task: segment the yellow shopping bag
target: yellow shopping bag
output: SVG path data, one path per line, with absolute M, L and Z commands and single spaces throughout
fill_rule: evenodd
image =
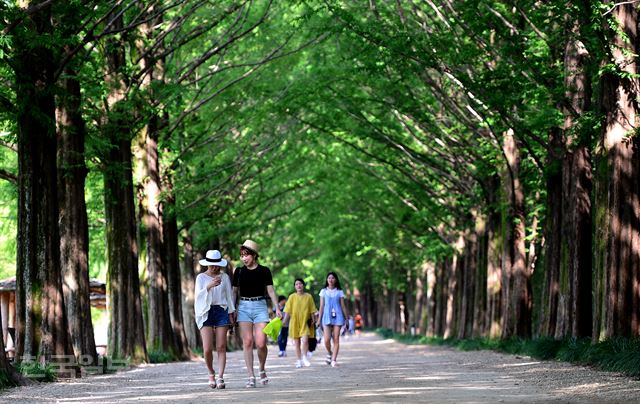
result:
M 281 318 L 277 317 L 275 317 L 264 327 L 263 332 L 267 335 L 273 340 L 276 341 L 280 331 L 282 327 L 282 322 Z

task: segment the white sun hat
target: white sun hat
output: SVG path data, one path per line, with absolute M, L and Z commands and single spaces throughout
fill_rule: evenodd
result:
M 205 266 L 211 266 L 213 265 L 223 267 L 227 267 L 227 261 L 221 257 L 220 251 L 216 250 L 207 250 L 206 254 L 204 259 L 199 260 L 200 265 Z

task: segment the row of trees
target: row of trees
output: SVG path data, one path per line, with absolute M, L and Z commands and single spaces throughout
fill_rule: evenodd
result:
M 15 187 L 17 211 L 16 312 L 16 358 L 36 357 L 46 363 L 58 354 L 97 359 L 89 305 L 89 227 L 85 195 L 85 182 L 90 169 L 102 176 L 104 226 L 110 323 L 109 332 L 109 355 L 146 362 L 149 349 L 169 352 L 176 358 L 186 358 L 190 353 L 186 337 L 178 246 L 179 234 L 172 177 L 191 148 L 206 147 L 212 130 L 200 115 L 220 93 L 249 77 L 270 60 L 292 51 L 289 37 L 268 41 L 260 37 L 258 27 L 265 25 L 272 11 L 271 2 L 232 1 L 213 4 L 207 1 L 97 1 L 93 2 L 40 0 L 1 4 L 2 31 L 0 68 L 4 77 L 0 96 L 3 125 L 3 156 L 9 156 L 0 173 Z M 145 273 L 142 299 L 138 259 L 142 258 Z M 0 358 L 5 370 L 9 370 L 1 345 Z M 219 101 L 213 109 L 234 108 Z M 193 281 L 193 263 L 185 268 Z M 163 168 L 160 164 L 162 153 L 166 155 Z M 187 230 L 193 223 L 181 223 Z M 239 161 L 238 168 L 250 163 Z M 158 146 L 164 136 L 164 149 Z
M 364 303 L 370 322 L 401 330 L 414 323 L 429 335 L 456 336 L 584 337 L 639 336 L 638 315 L 639 304 L 640 232 L 638 195 L 637 78 L 637 5 L 632 2 L 439 2 L 424 5 L 374 2 L 366 9 L 346 3 L 329 6 L 343 34 L 357 50 L 351 54 L 354 68 L 371 73 L 360 85 L 357 97 L 347 90 L 353 83 L 336 83 L 329 91 L 339 100 L 337 108 L 350 122 L 338 122 L 325 129 L 334 132 L 355 121 L 361 126 L 345 130 L 393 150 L 372 156 L 392 170 L 395 184 L 407 184 L 399 197 L 425 220 L 412 235 L 416 241 L 428 227 L 451 249 L 429 255 L 421 269 L 394 258 L 390 263 L 403 279 L 400 289 L 389 285 L 380 292 L 373 283 Z
M 277 291 L 285 295 L 296 276 L 306 277 L 313 291 L 322 287 L 327 271 L 336 269 L 367 324 L 406 331 L 411 324 L 430 336 L 602 337 L 639 335 L 640 227 L 636 114 L 637 6 L 633 2 L 495 1 L 366 2 L 306 1 L 284 4 L 261 1 L 210 2 L 201 0 L 62 2 L 43 0 L 2 7 L 0 114 L 3 122 L 1 177 L 16 191 L 8 200 L 17 207 L 18 355 L 35 355 L 46 361 L 55 354 L 95 355 L 88 308 L 88 276 L 106 260 L 110 318 L 109 354 L 144 362 L 150 350 L 162 350 L 184 359 L 199 340 L 191 312 L 194 265 L 199 251 L 215 246 L 233 256 L 243 238 L 252 237 L 263 245 L 263 261 L 274 269 Z M 103 195 L 102 203 L 85 201 L 85 195 Z

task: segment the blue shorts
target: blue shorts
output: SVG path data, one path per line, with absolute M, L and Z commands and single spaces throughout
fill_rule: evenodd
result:
M 203 324 L 203 326 L 219 327 L 226 326 L 230 326 L 231 324 L 229 321 L 228 313 L 227 309 L 225 309 L 218 305 L 213 305 L 208 312 L 207 320 Z
M 237 310 L 238 314 L 237 321 L 239 322 L 262 323 L 266 323 L 270 322 L 266 300 L 251 301 L 241 300 L 239 303 Z

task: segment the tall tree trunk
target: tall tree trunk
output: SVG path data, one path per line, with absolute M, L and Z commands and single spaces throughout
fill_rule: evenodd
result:
M 555 332 L 555 338 L 561 338 L 569 336 L 578 337 L 589 337 L 592 333 L 592 301 L 591 297 L 592 283 L 592 236 L 591 203 L 590 196 L 592 185 L 590 159 L 588 149 L 584 146 L 580 146 L 573 152 L 568 152 L 565 156 L 565 161 L 563 187 L 563 246 L 565 260 L 561 266 L 559 288 L 559 303 L 563 303 L 564 307 L 559 307 Z
M 143 186 L 144 190 L 143 215 L 143 220 L 146 230 L 147 269 L 149 282 L 148 287 L 148 342 L 155 349 L 176 354 L 174 337 L 170 319 L 167 272 L 166 265 L 163 255 L 164 246 L 162 220 L 160 213 L 160 197 L 161 189 L 157 141 L 158 137 L 158 118 L 154 115 L 149 120 L 144 138 L 144 150 L 143 165 L 144 177 Z
M 17 321 L 16 328 L 16 358 L 39 357 L 41 361 L 50 362 L 52 355 L 68 355 L 73 353 L 68 333 L 68 325 L 62 289 L 60 261 L 60 244 L 58 220 L 59 211 L 57 191 L 57 166 L 55 156 L 57 145 L 55 129 L 55 105 L 53 89 L 53 74 L 55 70 L 54 45 L 48 43 L 52 29 L 50 19 L 50 6 L 46 6 L 38 12 L 27 15 L 23 24 L 27 29 L 18 31 L 14 38 L 15 59 L 13 63 L 16 83 L 18 150 L 18 236 L 16 277 L 17 281 L 16 290 Z M 36 6 L 43 2 L 24 2 L 23 7 Z
M 398 309 L 398 313 L 396 321 L 397 328 L 399 332 L 404 334 L 408 333 L 412 323 L 409 322 L 409 315 L 407 295 L 409 295 L 405 292 L 397 292 L 396 295 Z
M 59 141 L 58 160 L 59 164 L 58 183 L 60 210 L 60 243 L 64 298 L 74 352 L 77 358 L 82 357 L 82 363 L 86 365 L 96 365 L 98 359 L 97 355 L 90 309 L 90 285 L 88 259 L 89 248 L 88 223 L 84 191 L 87 169 L 84 160 L 86 126 L 80 110 L 81 90 L 75 71 L 67 69 L 62 83 L 65 93 L 61 96 L 57 112 L 57 118 L 59 130 Z
M 427 329 L 426 322 L 431 316 L 428 312 L 428 303 L 429 298 L 432 294 L 432 290 L 429 288 L 428 281 L 428 271 L 429 267 L 432 267 L 432 263 L 428 262 L 424 262 L 421 267 L 417 272 L 416 279 L 416 287 L 414 309 L 412 318 L 415 323 L 416 331 L 416 335 L 424 334 Z
M 502 311 L 502 305 L 503 301 L 502 296 L 503 291 L 502 280 L 502 251 L 503 237 L 501 216 L 496 206 L 497 206 L 500 182 L 499 177 L 496 175 L 489 180 L 489 194 L 487 198 L 489 203 L 488 221 L 487 230 L 487 300 L 486 331 L 489 337 L 495 338 L 501 335 L 503 322 Z
M 184 302 L 182 305 L 182 311 L 186 337 L 188 342 L 188 346 L 192 349 L 196 349 L 202 345 L 199 331 L 195 320 L 194 309 L 194 305 L 195 297 L 194 293 L 195 281 L 195 264 L 198 258 L 194 259 L 194 255 L 191 235 L 187 234 L 183 239 L 184 253 L 181 269 L 181 282 L 182 294 L 184 297 Z
M 472 311 L 473 319 L 471 333 L 472 337 L 476 338 L 486 336 L 486 325 L 487 281 L 487 225 L 485 216 L 477 214 L 476 219 L 475 233 L 476 237 L 474 257 L 475 263 L 475 274 L 474 278 Z
M 158 141 L 161 122 L 161 113 L 152 113 L 143 132 L 142 146 L 143 152 L 142 162 L 144 199 L 141 205 L 143 209 L 142 218 L 145 227 L 146 243 L 148 284 L 148 343 L 155 349 L 171 353 L 175 356 L 184 357 L 186 353 L 184 347 L 182 338 L 184 334 L 182 328 L 180 336 L 174 335 L 174 328 L 171 321 L 171 314 L 169 302 L 168 277 L 167 273 L 169 264 L 165 260 L 165 245 L 161 204 L 161 194 L 162 190 Z M 142 87 L 147 90 L 152 104 L 156 103 L 153 85 L 164 83 L 164 65 L 162 60 L 157 60 L 152 51 L 140 60 L 141 68 L 145 73 L 143 78 Z M 153 17 L 155 7 L 152 6 L 142 12 L 149 18 L 148 22 L 140 26 L 140 38 L 136 43 L 140 54 L 148 53 L 147 43 L 152 43 L 156 40 L 153 27 L 162 23 L 162 17 Z M 182 324 L 175 325 L 181 329 Z
M 469 292 L 469 282 L 471 281 L 469 253 L 470 251 L 470 241 L 469 231 L 466 232 L 468 233 L 463 236 L 465 238 L 464 249 L 461 251 L 458 259 L 461 264 L 459 270 L 458 292 L 457 297 L 459 308 L 457 311 L 456 322 L 458 324 L 456 337 L 463 340 L 469 336 L 467 326 L 469 319 L 469 310 L 471 306 L 470 298 L 473 298 Z
M 593 283 L 594 312 L 593 317 L 593 329 L 592 342 L 597 344 L 606 334 L 606 324 L 605 317 L 607 312 L 608 298 L 609 292 L 608 275 L 606 265 L 608 258 L 609 224 L 610 208 L 608 202 L 609 176 L 608 173 L 608 162 L 605 154 L 601 151 L 595 155 L 594 162 L 595 166 L 594 197 L 594 260 Z
M 560 157 L 563 152 L 562 136 L 559 129 L 552 129 L 549 134 L 549 148 L 547 159 L 546 189 L 547 193 L 546 208 L 545 241 L 546 239 L 544 268 L 545 278 L 540 307 L 540 322 L 539 335 L 544 336 L 555 336 L 557 319 L 559 307 L 560 273 L 562 234 L 562 171 L 563 167 Z
M 125 139 L 113 144 L 109 156 L 109 165 L 104 173 L 106 230 L 108 257 L 108 275 L 110 323 L 109 334 L 109 354 L 116 358 L 130 357 L 136 362 L 147 360 L 139 282 L 135 221 L 135 214 L 132 179 L 130 140 Z
M 361 314 L 363 318 L 364 326 L 369 327 L 378 327 L 382 324 L 376 320 L 376 315 L 378 311 L 379 304 L 378 306 L 376 299 L 376 295 L 373 290 L 370 280 L 367 280 L 365 284 L 364 293 L 363 293 L 365 297 L 364 302 L 363 312 Z
M 125 45 L 122 40 L 112 39 L 106 47 L 107 51 L 106 59 L 107 67 L 105 81 L 109 87 L 107 102 L 106 120 L 101 129 L 105 138 L 109 139 L 111 146 L 108 153 L 105 157 L 104 174 L 106 233 L 108 256 L 108 270 L 107 275 L 110 319 L 108 348 L 111 356 L 117 358 L 130 358 L 135 362 L 147 361 L 147 357 L 142 310 L 138 269 L 138 252 L 136 232 L 136 216 L 133 189 L 130 121 L 132 112 L 126 107 L 126 83 L 124 71 L 126 64 L 124 51 Z M 110 30 L 117 31 L 123 28 L 122 16 L 115 10 L 108 20 L 113 22 Z
M 610 31 L 613 38 L 610 55 L 620 72 L 608 73 L 602 76 L 602 104 L 606 120 L 602 136 L 602 142 L 607 163 L 607 173 L 608 193 L 607 206 L 598 208 L 606 210 L 607 215 L 597 215 L 603 221 L 598 225 L 606 228 L 607 242 L 605 251 L 599 252 L 606 277 L 606 300 L 604 316 L 605 337 L 620 336 L 630 337 L 640 335 L 638 320 L 638 289 L 640 269 L 640 210 L 638 182 L 638 162 L 640 158 L 637 136 L 633 136 L 638 125 L 638 107 L 637 99 L 640 94 L 636 58 L 638 51 L 638 11 L 635 4 L 621 4 L 613 6 L 612 16 L 618 27 L 611 27 Z
M 178 240 L 178 228 L 176 216 L 173 210 L 175 202 L 172 186 L 170 179 L 166 179 L 164 188 L 167 192 L 167 196 L 162 207 L 164 246 L 167 280 L 170 319 L 174 338 L 175 350 L 178 358 L 185 360 L 189 358 L 190 354 L 185 329 L 182 312 L 182 288 L 179 263 Z
M 435 329 L 435 335 L 444 337 L 446 333 L 447 321 L 448 294 L 450 285 L 450 281 L 449 277 L 452 271 L 453 258 L 448 257 L 444 257 L 437 267 L 436 278 L 436 311 L 435 316 L 436 320 Z
M 586 112 L 590 107 L 590 81 L 585 71 L 585 63 L 588 53 L 578 38 L 579 26 L 576 20 L 568 33 L 569 38 L 565 50 L 565 96 L 567 103 L 563 109 L 565 118 L 564 125 L 564 148 L 565 152 L 562 171 L 563 179 L 562 183 L 563 189 L 562 202 L 563 210 L 562 257 L 566 257 L 560 268 L 559 310 L 555 333 L 556 338 L 562 338 L 567 336 L 582 337 L 591 335 L 592 319 L 591 294 L 592 238 L 591 205 L 590 195 L 592 186 L 591 164 L 588 147 L 575 136 L 575 120 Z
M 460 235 L 456 244 L 456 254 L 454 254 L 449 270 L 445 277 L 448 282 L 447 289 L 445 293 L 446 299 L 446 307 L 444 337 L 447 338 L 454 336 L 457 330 L 457 323 L 459 311 L 458 301 L 459 303 L 458 294 L 462 261 L 461 253 L 464 249 L 465 242 L 464 237 Z
M 474 316 L 476 307 L 476 281 L 478 269 L 478 232 L 477 226 L 478 217 L 477 212 L 473 211 L 471 215 L 471 219 L 474 224 L 474 228 L 470 229 L 467 235 L 464 264 L 464 281 L 461 290 L 464 300 L 466 300 L 465 305 L 461 312 L 460 330 L 458 335 L 464 335 L 464 339 L 472 336 L 475 317 Z
M 424 324 L 425 335 L 431 337 L 435 336 L 439 323 L 437 306 L 438 304 L 438 281 L 439 283 L 438 275 L 441 264 L 428 262 L 424 265 L 427 292 L 425 297 L 426 301 L 425 306 L 425 312 L 426 321 L 421 322 Z
M 380 320 L 384 327 L 390 329 L 394 331 L 398 331 L 395 327 L 395 320 L 397 309 L 397 301 L 395 291 L 389 289 L 387 285 L 384 285 L 382 294 L 383 298 L 380 302 L 381 303 L 379 306 L 385 308 L 381 312 L 382 316 Z
M 504 151 L 508 167 L 507 183 L 508 195 L 510 203 L 509 210 L 510 225 L 512 232 L 511 245 L 509 249 L 513 258 L 511 270 L 512 280 L 510 293 L 507 298 L 510 306 L 506 313 L 505 322 L 506 326 L 503 330 L 503 337 L 517 336 L 526 338 L 531 336 L 531 282 L 529 270 L 526 264 L 525 241 L 524 191 L 519 177 L 520 163 L 520 156 L 519 147 L 511 129 L 505 134 L 504 143 Z
M 411 332 L 412 326 L 415 334 L 416 322 L 415 314 L 416 304 L 416 300 L 414 290 L 417 290 L 417 282 L 414 276 L 415 271 L 408 269 L 405 270 L 406 276 L 406 282 L 407 288 L 401 292 L 401 306 L 403 306 L 401 310 L 401 327 L 404 327 L 404 332 Z
M 513 308 L 511 298 L 513 286 L 513 272 L 514 254 L 513 245 L 514 235 L 511 197 L 512 191 L 511 182 L 508 175 L 504 175 L 502 180 L 505 191 L 505 198 L 508 202 L 508 208 L 501 208 L 502 234 L 502 256 L 500 272 L 501 292 L 501 303 L 500 301 L 502 324 L 501 337 L 506 338 L 512 336 L 515 327 L 514 322 Z

